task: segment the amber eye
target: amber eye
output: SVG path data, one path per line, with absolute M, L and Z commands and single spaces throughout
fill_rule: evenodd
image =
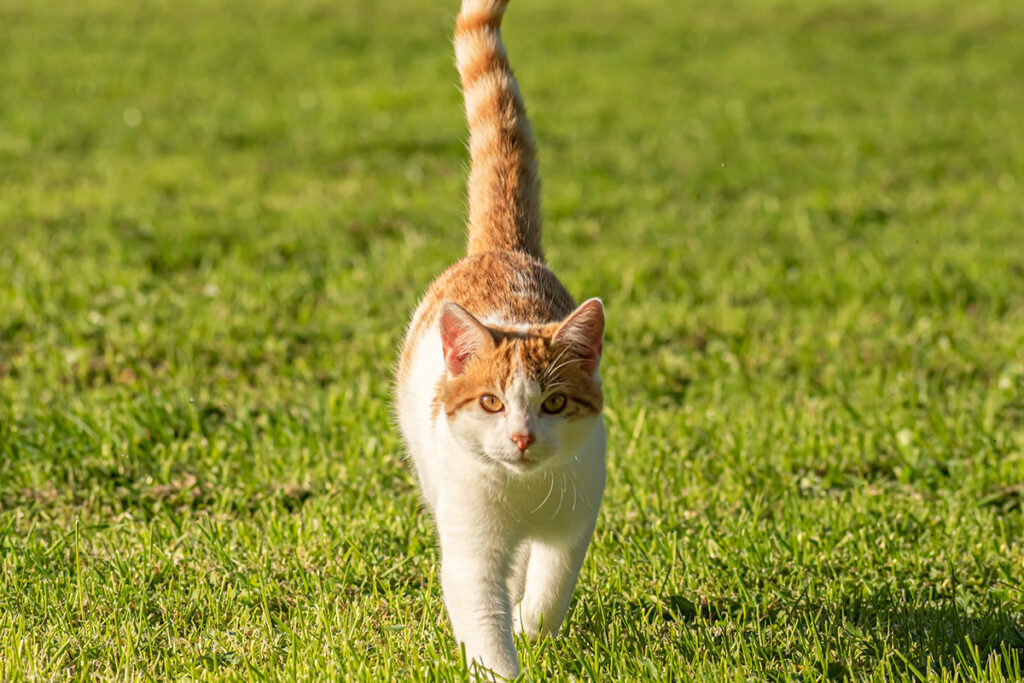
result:
M 548 414 L 556 414 L 561 412 L 564 408 L 566 404 L 566 395 L 559 393 L 550 396 L 542 403 L 542 410 Z
M 480 397 L 480 405 L 486 412 L 495 413 L 500 412 L 504 407 L 503 403 L 498 398 L 493 395 L 488 394 Z

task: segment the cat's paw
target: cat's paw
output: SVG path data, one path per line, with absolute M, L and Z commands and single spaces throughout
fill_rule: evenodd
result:
M 533 643 L 537 642 L 545 633 L 540 619 L 530 618 L 522 614 L 522 606 L 516 610 L 513 620 L 513 634 L 523 636 L 528 642 Z
M 469 679 L 474 683 L 500 683 L 506 681 L 511 681 L 519 676 L 520 670 L 517 662 L 510 667 L 502 667 L 500 672 L 486 667 L 475 661 L 470 669 L 470 675 Z

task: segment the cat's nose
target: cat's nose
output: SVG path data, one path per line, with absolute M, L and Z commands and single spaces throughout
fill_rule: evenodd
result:
M 511 435 L 511 440 L 515 442 L 520 451 L 525 451 L 535 440 L 535 435 L 532 433 L 526 432 L 528 433 L 515 433 Z

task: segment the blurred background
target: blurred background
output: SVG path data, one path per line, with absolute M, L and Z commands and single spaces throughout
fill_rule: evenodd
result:
M 914 678 L 914 672 L 1013 679 L 1023 649 L 1024 361 L 1024 4 L 1003 1 L 731 0 L 514 1 L 503 33 L 535 129 L 544 186 L 545 244 L 551 266 L 578 300 L 601 295 L 610 317 L 605 359 L 611 470 L 605 508 L 564 638 L 524 652 L 531 677 L 699 677 Z M 429 281 L 464 250 L 466 135 L 450 41 L 458 2 L 339 0 L 87 0 L 43 3 L 0 0 L 0 678 L 37 677 L 460 677 L 436 582 L 433 533 L 390 421 L 391 368 L 409 315 Z

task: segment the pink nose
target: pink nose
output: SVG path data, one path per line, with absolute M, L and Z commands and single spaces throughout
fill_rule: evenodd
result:
M 524 434 L 516 433 L 511 435 L 511 440 L 515 442 L 520 451 L 525 451 L 535 440 L 535 435 L 532 433 L 526 433 Z

